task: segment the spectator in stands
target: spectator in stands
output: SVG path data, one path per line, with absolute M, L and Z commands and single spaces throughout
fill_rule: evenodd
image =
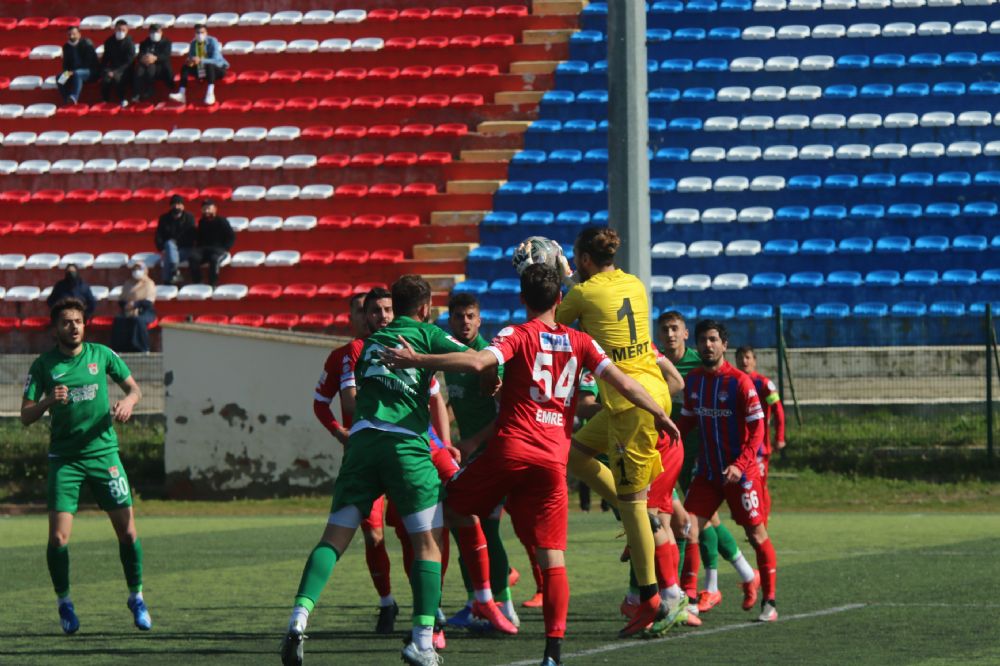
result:
M 156 81 L 163 81 L 169 90 L 173 90 L 173 74 L 170 61 L 172 44 L 170 40 L 163 37 L 162 27 L 155 23 L 150 25 L 148 37 L 141 42 L 134 73 L 133 92 L 132 102 L 146 101 L 153 96 Z
M 170 210 L 159 217 L 155 237 L 156 248 L 161 254 L 161 283 L 168 284 L 181 281 L 177 267 L 180 262 L 189 260 L 195 245 L 197 232 L 194 216 L 185 210 L 184 197 L 175 193 L 170 200 Z
M 199 222 L 196 237 L 196 246 L 189 259 L 192 282 L 201 283 L 201 264 L 209 264 L 208 281 L 213 287 L 217 284 L 220 264 L 235 242 L 235 235 L 228 220 L 224 217 L 218 216 L 214 199 L 204 199 L 202 206 L 202 216 Z
M 62 49 L 62 72 L 57 78 L 57 87 L 65 104 L 70 105 L 77 105 L 84 84 L 91 80 L 95 80 L 99 69 L 99 60 L 94 46 L 91 40 L 82 37 L 79 27 L 73 26 L 67 30 L 67 40 Z
M 128 35 L 129 28 L 125 20 L 120 19 L 115 22 L 114 33 L 104 43 L 104 50 L 100 65 L 100 72 L 101 94 L 104 102 L 111 102 L 113 90 L 117 95 L 119 102 L 123 107 L 128 105 L 127 92 L 132 65 L 135 59 L 135 47 L 133 41 Z
M 209 105 L 215 104 L 215 81 L 224 77 L 230 64 L 224 59 L 221 45 L 217 39 L 208 35 L 207 29 L 204 24 L 196 24 L 195 29 L 195 39 L 191 42 L 186 62 L 182 68 L 179 89 L 177 93 L 170 95 L 171 99 L 182 104 L 186 102 L 186 89 L 189 78 L 193 75 L 207 84 L 204 100 L 204 104 Z
M 69 264 L 66 269 L 65 277 L 54 285 L 46 301 L 50 308 L 60 301 L 67 298 L 77 299 L 84 303 L 86 320 L 90 319 L 96 307 L 96 300 L 89 286 L 79 275 L 78 267 L 74 264 Z
M 118 352 L 148 352 L 150 348 L 148 327 L 156 318 L 154 307 L 156 296 L 156 287 L 152 279 L 148 278 L 148 270 L 142 262 L 136 261 L 130 264 L 131 272 L 130 278 L 123 284 L 119 300 L 120 314 L 113 322 L 111 334 L 111 348 Z

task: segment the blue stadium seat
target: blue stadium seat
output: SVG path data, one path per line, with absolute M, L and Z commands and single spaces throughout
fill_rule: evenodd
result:
M 906 63 L 906 59 L 904 55 L 896 53 L 883 53 L 875 56 L 872 60 L 872 65 L 874 68 L 887 69 L 898 69 L 904 67 Z
M 934 183 L 934 175 L 926 172 L 908 172 L 900 175 L 898 182 L 900 187 L 931 187 Z
M 974 252 L 985 251 L 988 246 L 988 241 L 985 236 L 975 235 L 963 235 L 955 238 L 952 243 L 952 249 L 956 251 Z
M 690 305 L 679 305 L 675 304 L 667 307 L 663 308 L 663 312 L 672 310 L 681 314 L 684 319 L 688 321 L 696 320 L 698 316 L 698 311 L 697 307 Z
M 971 303 L 968 310 L 969 314 L 976 315 L 984 315 L 986 311 L 987 302 L 982 301 Z M 1000 313 L 1000 302 L 992 301 L 994 302 L 990 302 L 992 313 Z
M 995 285 L 1000 283 L 1000 269 L 988 269 L 982 272 L 981 279 L 983 283 Z
M 585 6 L 581 13 L 585 15 L 589 14 L 602 15 L 607 15 L 608 11 L 608 7 L 606 2 L 593 2 L 586 6 Z
M 559 63 L 556 69 L 557 74 L 579 75 L 584 74 L 590 71 L 590 66 L 588 62 L 579 60 L 570 60 Z
M 941 66 L 942 62 L 942 56 L 937 53 L 915 53 L 910 56 L 908 60 L 908 66 L 915 68 L 936 68 Z
M 828 86 L 823 90 L 823 97 L 829 99 L 835 99 L 837 100 L 852 99 L 858 96 L 858 90 L 856 86 L 848 84 L 837 84 Z
M 931 304 L 928 310 L 928 314 L 933 316 L 954 317 L 960 317 L 965 315 L 966 308 L 964 303 L 952 301 L 936 302 Z
M 894 304 L 891 309 L 892 316 L 902 317 L 921 317 L 925 315 L 927 311 L 927 307 L 924 303 L 913 301 L 905 301 Z
M 716 41 L 735 41 L 741 39 L 742 35 L 742 31 L 738 27 L 724 26 L 712 28 L 708 34 L 708 39 Z
M 877 270 L 868 273 L 865 277 L 865 282 L 868 286 L 877 287 L 895 287 L 899 285 L 901 281 L 901 277 L 898 271 L 890 270 Z
M 700 131 L 704 125 L 700 118 L 686 117 L 678 117 L 670 120 L 667 127 L 668 131 Z
M 646 35 L 648 43 L 657 43 L 669 41 L 672 37 L 677 38 L 676 34 L 672 35 L 671 30 L 667 29 L 647 29 Z M 685 29 L 682 28 L 678 33 Z
M 695 70 L 703 72 L 726 72 L 729 68 L 729 61 L 723 58 L 704 58 L 698 60 L 695 65 Z
M 548 195 L 563 194 L 569 191 L 569 182 L 559 179 L 541 180 L 533 185 L 533 192 L 537 194 L 544 194 Z
M 858 187 L 859 181 L 858 177 L 853 174 L 831 174 L 825 178 L 823 183 L 824 187 L 832 189 L 853 189 Z
M 707 35 L 706 30 L 702 28 L 697 28 L 689 27 L 687 28 L 680 28 L 674 33 L 673 38 L 676 41 L 688 42 L 693 41 L 700 41 L 705 39 Z
M 585 226 L 591 223 L 591 216 L 589 212 L 584 210 L 566 210 L 558 213 L 556 217 L 556 225 L 579 226 Z
M 603 89 L 597 89 L 593 90 L 585 90 L 576 94 L 576 101 L 579 103 L 586 103 L 607 104 L 608 100 L 608 91 Z
M 986 201 L 979 201 L 965 204 L 962 210 L 963 214 L 970 217 L 996 217 L 1000 208 L 997 203 Z
M 975 67 L 978 63 L 979 60 L 977 54 L 973 52 L 952 52 L 947 54 L 944 59 L 944 65 L 951 67 Z
M 968 92 L 970 95 L 983 96 L 995 96 L 1000 94 L 1000 82 L 994 81 L 977 81 L 969 85 Z M 995 66 L 995 62 L 990 64 Z
M 530 194 L 533 188 L 532 183 L 528 181 L 508 181 L 495 191 L 496 196 L 507 196 L 511 195 L 516 196 Z
M 737 318 L 742 319 L 771 319 L 774 315 L 774 309 L 772 305 L 768 304 L 747 304 L 739 307 L 736 314 Z
M 558 149 L 550 152 L 548 156 L 548 162 L 555 164 L 572 164 L 579 163 L 582 159 L 583 154 L 582 151 L 574 149 Z
M 813 209 L 812 214 L 813 218 L 824 221 L 837 221 L 844 220 L 847 216 L 847 210 L 844 206 L 834 205 L 822 205 Z
M 532 122 L 533 123 L 527 127 L 527 132 L 538 133 L 553 133 L 561 131 L 563 128 L 563 124 L 557 120 L 539 119 Z
M 691 72 L 694 68 L 694 64 L 691 59 L 679 58 L 677 59 L 669 59 L 665 60 L 660 63 L 660 71 L 672 73 L 682 73 Z
M 512 157 L 511 162 L 514 164 L 541 164 L 546 162 L 547 158 L 545 151 L 539 150 L 521 150 Z
M 442 328 L 448 329 L 449 317 L 449 313 L 446 311 L 441 312 L 435 321 L 436 325 Z
M 823 274 L 818 272 L 807 271 L 794 273 L 789 277 L 788 283 L 790 287 L 805 288 L 816 288 L 824 285 L 824 278 Z
M 552 224 L 556 218 L 552 211 L 542 210 L 537 210 L 535 211 L 526 211 L 520 215 L 520 223 L 523 224 L 546 225 Z
M 706 305 L 700 309 L 699 316 L 704 319 L 726 320 L 734 318 L 736 314 L 735 307 L 728 305 L 716 305 Z
M 939 173 L 936 179 L 937 185 L 949 187 L 964 187 L 969 186 L 972 182 L 972 176 L 968 172 L 960 171 L 952 171 Z
M 652 178 L 649 182 L 649 189 L 652 194 L 666 194 L 672 192 L 676 189 L 676 183 L 674 179 L 670 178 Z
M 609 213 L 607 209 L 601 210 L 595 212 L 592 217 L 592 222 L 596 225 L 607 225 L 609 220 Z
M 995 65 L 1000 64 L 1000 51 L 990 51 L 992 52 L 987 52 L 982 55 L 981 60 L 983 64 Z
M 877 240 L 875 248 L 876 252 L 889 252 L 898 253 L 909 252 L 911 248 L 911 242 L 909 238 L 901 236 L 887 236 Z
M 516 225 L 518 221 L 518 217 L 516 213 L 507 211 L 491 211 L 484 216 L 482 224 L 496 226 L 512 226 Z
M 967 91 L 966 85 L 963 82 L 953 81 L 947 82 L 940 82 L 933 85 L 931 94 L 936 97 L 952 97 L 965 95 Z
M 826 285 L 837 287 L 860 287 L 863 283 L 862 274 L 854 271 L 833 271 L 827 277 Z
M 607 186 L 603 180 L 595 179 L 580 179 L 572 182 L 570 186 L 569 191 L 573 193 L 590 194 L 597 194 L 603 192 Z
M 489 286 L 490 291 L 505 294 L 520 294 L 520 282 L 518 278 L 501 278 L 493 281 Z
M 836 59 L 836 67 L 840 69 L 867 69 L 871 63 L 871 59 L 869 56 L 861 54 L 845 54 Z
M 680 147 L 664 147 L 656 151 L 654 160 L 659 161 L 671 161 L 669 162 L 685 161 L 689 160 L 690 152 L 688 148 Z
M 895 93 L 896 97 L 911 98 L 927 97 L 930 93 L 930 88 L 929 84 L 922 82 L 900 83 L 896 88 Z
M 922 236 L 917 238 L 914 244 L 914 250 L 917 252 L 927 252 L 932 253 L 943 252 L 947 250 L 949 246 L 949 239 L 944 236 Z
M 724 12 L 729 11 L 750 11 L 752 8 L 752 4 L 751 0 L 723 0 L 720 4 L 720 10 Z
M 775 212 L 775 220 L 785 222 L 789 221 L 798 222 L 806 221 L 810 218 L 811 212 L 807 207 L 801 206 L 784 206 L 779 208 Z
M 888 188 L 895 187 L 897 183 L 896 176 L 891 173 L 871 173 L 863 176 L 861 182 L 861 188 Z
M 573 92 L 565 90 L 550 90 L 545 92 L 542 98 L 542 103 L 556 105 L 567 105 L 571 104 L 575 101 L 576 97 Z
M 649 91 L 648 96 L 650 103 L 672 103 L 678 101 L 680 98 L 680 91 L 675 88 L 658 88 Z
M 596 148 L 588 150 L 584 153 L 584 162 L 593 163 L 607 163 L 609 158 L 609 153 L 607 148 Z
M 503 248 L 496 246 L 479 246 L 471 250 L 467 256 L 468 262 L 489 262 L 501 260 L 503 257 Z
M 888 212 L 888 217 L 892 219 L 914 219 L 918 218 L 922 215 L 923 209 L 919 204 L 911 203 L 898 203 L 889 205 Z
M 811 308 L 808 304 L 804 303 L 791 302 L 789 303 L 783 303 L 780 305 L 782 317 L 786 319 L 804 319 L 810 317 L 812 313 Z
M 943 284 L 954 286 L 973 286 L 978 280 L 977 274 L 974 270 L 964 269 L 951 269 L 943 272 L 941 278 Z
M 825 255 L 833 254 L 836 250 L 836 243 L 833 239 L 817 238 L 804 240 L 801 245 L 800 254 Z
M 707 13 L 716 12 L 718 9 L 718 4 L 713 0 L 689 0 L 685 9 L 689 12 L 700 13 Z
M 996 187 L 996 186 L 1000 186 L 1000 171 L 983 171 L 975 174 L 974 181 L 976 185 Z
M 513 323 L 524 323 L 527 319 L 527 313 L 526 309 L 522 307 L 523 308 L 518 308 L 512 311 L 510 321 Z
M 821 319 L 841 319 L 849 317 L 851 312 L 850 306 L 845 303 L 834 302 L 832 303 L 821 303 L 816 306 L 813 311 L 814 317 Z
M 879 204 L 861 204 L 850 207 L 849 216 L 854 219 L 865 220 L 882 219 L 885 215 L 885 207 Z
M 510 320 L 510 314 L 509 310 L 503 309 L 481 309 L 480 314 L 483 325 L 500 325 L 508 323 Z
M 939 202 L 928 204 L 925 208 L 924 213 L 926 217 L 943 218 L 957 218 L 961 211 L 959 204 L 951 202 Z
M 650 13 L 655 14 L 674 14 L 683 12 L 684 8 L 683 3 L 677 0 L 661 0 L 652 4 L 650 8 Z
M 799 250 L 799 244 L 797 240 L 791 239 L 772 239 L 765 242 L 763 249 L 764 254 L 788 256 L 797 254 Z
M 481 295 L 486 293 L 489 287 L 488 282 L 484 280 L 472 279 L 456 284 L 453 289 L 453 292 L 458 293 L 470 293 L 478 295 Z
M 571 119 L 562 124 L 562 131 L 571 132 L 589 133 L 597 131 L 597 121 L 590 119 Z
M 863 85 L 860 92 L 861 98 L 870 99 L 883 99 L 892 97 L 893 93 L 893 89 L 891 84 L 881 83 L 871 83 Z
M 814 190 L 819 189 L 822 185 L 822 180 L 818 175 L 800 174 L 791 177 L 786 182 L 786 188 L 789 190 Z
M 770 272 L 766 273 L 758 273 L 752 276 L 750 287 L 755 288 L 764 288 L 771 289 L 784 287 L 787 282 L 786 276 L 782 273 L 777 273 Z
M 938 271 L 918 269 L 919 270 L 911 270 L 906 272 L 903 277 L 903 282 L 905 286 L 928 287 L 936 285 L 939 280 Z
M 704 103 L 715 101 L 716 93 L 713 88 L 702 87 L 686 88 L 681 95 L 681 99 L 684 101 Z
M 660 133 L 666 131 L 667 127 L 667 122 L 664 118 L 650 117 L 648 120 L 648 125 L 650 133 Z M 652 149 L 648 150 L 652 155 Z
M 603 32 L 596 30 L 582 30 L 576 32 L 571 35 L 570 40 L 571 43 L 589 44 L 598 44 L 603 42 L 605 37 Z
M 1000 235 L 994 236 L 990 242 L 990 249 L 995 250 L 1000 250 Z
M 853 309 L 853 315 L 857 317 L 866 318 L 882 318 L 888 315 L 889 309 L 888 304 L 881 302 L 862 302 L 856 304 Z

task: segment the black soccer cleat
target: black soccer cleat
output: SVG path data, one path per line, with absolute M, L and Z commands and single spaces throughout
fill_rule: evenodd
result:
M 306 637 L 301 631 L 290 629 L 284 638 L 281 645 L 281 656 L 283 666 L 302 666 L 304 659 L 304 641 Z
M 394 601 L 391 606 L 383 606 L 379 608 L 379 613 L 375 631 L 378 634 L 391 634 L 395 631 L 394 627 L 396 618 L 399 613 L 399 607 Z

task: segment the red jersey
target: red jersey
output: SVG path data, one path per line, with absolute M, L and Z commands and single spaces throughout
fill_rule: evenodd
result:
M 745 479 L 759 478 L 757 456 L 762 443 L 764 415 L 755 386 L 749 376 L 724 361 L 718 371 L 712 373 L 703 367 L 694 368 L 685 378 L 684 401 L 678 425 L 683 436 L 697 426 L 701 433 L 701 444 L 697 464 L 697 474 L 712 482 L 720 484 L 724 481 L 724 469 L 733 464 L 743 471 Z
M 599 378 L 612 362 L 593 338 L 587 334 L 558 324 L 552 327 L 534 318 L 530 322 L 502 329 L 487 348 L 505 368 L 496 425 L 496 441 L 502 444 L 506 456 L 548 466 L 566 464 L 577 399 L 576 390 L 583 367 L 590 370 Z
M 314 391 L 314 413 L 324 426 L 333 433 L 340 424 L 333 415 L 330 405 L 340 390 L 354 386 L 354 368 L 364 343 L 364 338 L 359 338 L 332 351 L 326 361 Z M 349 416 L 344 416 L 344 428 L 349 429 L 351 424 Z
M 753 382 L 759 398 L 764 415 L 764 432 L 761 455 L 768 456 L 772 453 L 772 446 L 770 431 L 771 416 L 775 416 L 775 441 L 784 441 L 785 435 L 785 417 L 779 394 L 775 385 L 770 379 L 759 373 L 748 373 Z

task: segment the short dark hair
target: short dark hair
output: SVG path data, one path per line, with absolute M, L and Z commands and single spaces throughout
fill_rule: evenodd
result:
M 545 312 L 554 306 L 558 301 L 561 291 L 561 281 L 557 272 L 554 268 L 546 264 L 532 264 L 523 271 L 520 278 L 522 296 L 526 305 L 534 312 Z
M 678 321 L 683 324 L 687 324 L 683 315 L 678 310 L 669 310 L 662 313 L 657 320 L 657 325 L 660 326 L 668 322 L 674 321 Z
M 158 23 L 151 23 L 148 28 L 150 33 L 160 31 L 162 31 L 162 26 Z
M 71 25 L 67 27 L 67 32 L 78 31 L 80 31 L 80 27 L 77 23 L 77 25 Z
M 718 321 L 710 319 L 698 321 L 695 330 L 695 335 L 696 341 L 703 334 L 710 330 L 716 330 L 723 343 L 728 343 L 728 332 L 724 324 Z
M 124 26 L 128 27 L 128 23 L 125 19 L 120 19 L 115 22 L 114 27 L 116 28 L 124 25 Z
M 194 26 L 194 30 L 197 31 L 201 29 L 205 29 L 207 30 L 206 24 L 202 23 L 196 23 Z
M 392 293 L 388 290 L 382 287 L 374 287 L 366 293 L 364 295 L 363 309 L 367 312 L 370 306 L 377 301 L 383 299 L 392 298 Z
M 748 353 L 756 358 L 756 355 L 754 347 L 750 345 L 744 345 L 737 348 L 736 353 L 737 356 L 741 356 Z
M 477 298 L 474 294 L 466 292 L 460 292 L 452 294 L 448 303 L 448 309 L 449 315 L 453 314 L 457 311 L 463 311 L 471 307 L 475 307 L 478 311 L 481 307 Z
M 578 236 L 575 243 L 577 253 L 585 253 L 599 266 L 610 266 L 614 261 L 614 257 L 621 244 L 620 236 L 612 228 L 592 226 L 584 229 Z
M 428 282 L 419 275 L 413 274 L 408 274 L 402 276 L 394 282 L 391 288 L 391 294 L 395 316 L 413 316 L 423 304 L 430 303 L 431 295 L 431 288 Z
M 356 293 L 351 295 L 348 300 L 349 302 L 349 307 L 353 309 L 355 302 L 360 300 L 362 303 L 362 307 L 364 307 L 364 301 L 366 298 L 367 294 L 365 291 L 360 293 Z
M 64 311 L 71 310 L 79 311 L 84 318 L 86 317 L 86 309 L 84 303 L 76 298 L 69 297 L 58 300 L 52 307 L 50 311 L 50 322 L 55 325 Z

